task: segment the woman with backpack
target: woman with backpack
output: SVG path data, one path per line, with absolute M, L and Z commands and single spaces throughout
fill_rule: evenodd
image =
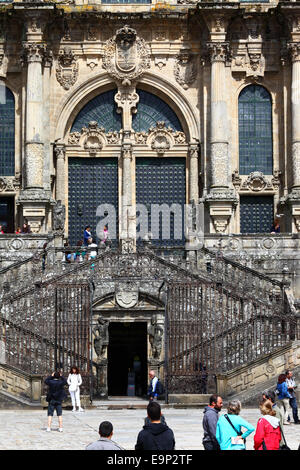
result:
M 282 438 L 280 425 L 280 421 L 276 416 L 276 412 L 273 408 L 272 400 L 263 400 L 260 404 L 260 409 L 263 417 L 259 419 L 257 425 L 256 432 L 254 436 L 254 450 L 280 450 L 280 442 Z

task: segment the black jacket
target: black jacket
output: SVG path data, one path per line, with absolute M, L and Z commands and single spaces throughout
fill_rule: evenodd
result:
M 143 429 L 139 432 L 136 445 L 135 446 L 135 450 L 174 450 L 175 446 L 175 441 L 173 432 L 166 424 L 158 423 L 151 423 L 143 426 Z
M 49 390 L 47 396 L 47 401 L 49 401 L 53 400 L 61 403 L 64 399 L 66 395 L 64 388 L 67 384 L 67 380 L 63 377 L 62 376 L 58 379 L 57 379 L 52 376 L 50 376 L 45 380 L 45 384 L 49 386 Z

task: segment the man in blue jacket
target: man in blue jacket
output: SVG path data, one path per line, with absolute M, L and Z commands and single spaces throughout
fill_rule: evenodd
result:
M 205 407 L 204 411 L 203 424 L 204 436 L 202 442 L 205 450 L 220 450 L 219 444 L 216 438 L 216 430 L 217 424 L 219 417 L 219 413 L 222 409 L 223 403 L 222 397 L 215 394 L 211 395 L 209 405 Z
M 64 388 L 67 384 L 67 380 L 62 376 L 60 372 L 55 372 L 45 380 L 45 384 L 49 386 L 47 397 L 48 405 L 48 423 L 47 432 L 51 431 L 51 426 L 53 415 L 55 409 L 57 414 L 59 423 L 59 432 L 62 432 L 63 428 L 62 427 L 62 402 L 66 395 Z

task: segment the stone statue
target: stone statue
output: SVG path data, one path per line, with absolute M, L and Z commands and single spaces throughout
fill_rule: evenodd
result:
M 101 360 L 105 358 L 106 347 L 108 346 L 109 342 L 109 338 L 108 331 L 109 321 L 104 319 L 103 317 L 99 316 L 98 319 L 98 324 L 94 327 L 93 331 L 94 337 L 95 335 L 94 342 L 94 348 L 96 353 L 99 360 Z
M 154 359 L 159 359 L 161 353 L 162 347 L 163 332 L 163 328 L 159 325 L 154 317 L 153 317 L 151 321 L 151 326 L 150 324 L 148 328 L 149 340 L 151 345 L 152 351 L 152 355 Z
M 64 230 L 65 222 L 65 205 L 62 205 L 61 201 L 59 199 L 53 209 L 53 230 L 58 231 L 62 231 Z

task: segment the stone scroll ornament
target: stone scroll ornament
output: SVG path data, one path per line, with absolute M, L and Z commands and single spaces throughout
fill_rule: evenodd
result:
M 138 37 L 136 30 L 135 30 L 127 25 L 117 31 L 115 36 L 111 38 L 105 43 L 104 48 L 102 67 L 107 71 L 109 75 L 124 85 L 131 85 L 132 81 L 140 77 L 150 66 L 150 49 L 144 39 Z

